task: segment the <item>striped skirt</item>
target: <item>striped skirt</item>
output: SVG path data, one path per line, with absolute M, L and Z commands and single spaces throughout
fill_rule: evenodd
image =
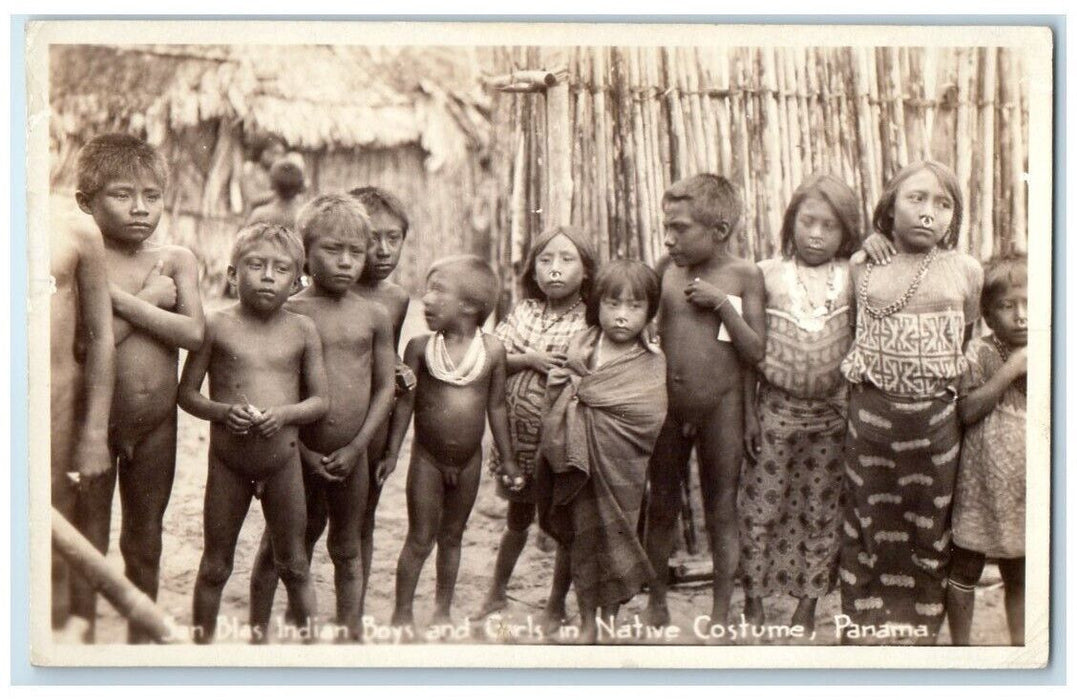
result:
M 871 626 L 876 631 L 898 625 L 926 630 L 928 636 L 897 638 L 869 633 L 847 641 L 862 643 L 933 643 L 943 618 L 951 544 L 951 511 L 961 436 L 955 404 L 949 396 L 904 401 L 887 394 L 868 384 L 852 388 L 845 448 L 846 494 L 839 572 L 843 612 L 858 626 Z

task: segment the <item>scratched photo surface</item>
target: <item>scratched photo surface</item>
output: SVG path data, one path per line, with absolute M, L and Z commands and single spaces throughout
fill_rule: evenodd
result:
M 1052 39 L 1049 28 L 653 25 L 43 21 L 27 26 L 30 358 L 31 642 L 34 664 L 560 667 L 1043 667 L 1049 643 Z

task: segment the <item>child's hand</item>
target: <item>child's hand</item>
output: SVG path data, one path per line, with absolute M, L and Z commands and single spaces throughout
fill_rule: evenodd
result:
M 251 418 L 251 426 L 264 438 L 269 438 L 276 434 L 285 424 L 280 414 L 282 410 L 278 407 L 271 407 L 264 410 L 260 410 L 252 406 L 248 406 L 248 411 Z
M 749 411 L 745 417 L 744 432 L 744 442 L 745 454 L 750 461 L 754 462 L 757 460 L 761 450 L 761 428 L 757 416 L 754 411 Z
M 234 434 L 239 435 L 245 435 L 248 433 L 252 423 L 252 417 L 248 409 L 247 404 L 231 404 L 225 422 L 227 429 Z
M 510 459 L 502 458 L 500 469 L 501 473 L 499 478 L 504 486 L 513 492 L 519 492 L 525 487 L 525 480 L 514 460 Z
M 684 292 L 688 301 L 701 309 L 716 310 L 727 300 L 727 295 L 716 286 L 697 277 L 685 287 Z
M 348 444 L 321 459 L 327 471 L 339 479 L 344 479 L 352 472 L 367 446 L 356 446 L 352 444 Z
M 111 461 L 106 439 L 81 436 L 75 446 L 73 457 L 73 468 L 78 477 L 78 483 L 82 484 L 87 480 L 107 473 L 111 465 Z
M 174 280 L 163 273 L 163 262 L 159 259 L 143 283 L 142 287 L 137 296 L 159 308 L 166 309 L 171 309 L 175 307 L 177 299 L 177 290 Z
M 1027 376 L 1027 347 L 1019 347 L 1012 352 L 1005 364 L 1013 374 L 1015 379 L 1023 376 Z
M 383 485 L 387 479 L 396 469 L 398 459 L 398 455 L 386 455 L 378 464 L 375 473 L 375 477 L 376 481 L 379 486 Z
M 865 253 L 871 262 L 877 265 L 884 265 L 889 264 L 892 256 L 896 254 L 896 250 L 890 240 L 884 235 L 878 233 L 874 233 L 862 242 L 862 248 Z
M 326 481 L 333 482 L 340 481 L 343 477 L 338 477 L 330 473 L 326 468 L 324 463 L 325 455 L 305 447 L 301 442 L 300 445 L 300 454 L 302 465 L 307 472 Z
M 567 359 L 566 353 L 562 352 L 540 352 L 529 348 L 525 353 L 529 367 L 544 375 L 548 374 L 552 369 L 564 366 Z

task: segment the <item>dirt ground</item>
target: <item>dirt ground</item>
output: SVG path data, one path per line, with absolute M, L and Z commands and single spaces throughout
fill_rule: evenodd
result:
M 510 642 L 521 643 L 550 643 L 548 638 L 538 639 L 529 619 L 535 623 L 546 599 L 554 557 L 536 545 L 537 529 L 522 555 L 509 588 L 510 604 L 502 615 L 503 626 L 473 622 L 487 589 L 503 525 L 504 503 L 496 494 L 492 479 L 486 474 L 465 535 L 454 609 L 457 637 L 470 643 Z M 208 424 L 180 411 L 176 482 L 165 519 L 159 606 L 181 626 L 190 625 L 193 588 L 202 547 L 202 507 L 207 468 Z M 378 511 L 374 559 L 365 611 L 378 625 L 387 626 L 392 608 L 395 564 L 407 531 L 404 487 L 410 433 L 397 469 L 385 488 Z M 223 593 L 221 615 L 238 625 L 246 623 L 250 569 L 265 522 L 257 502 L 253 503 L 242 530 L 232 575 Z M 978 591 L 973 644 L 996 645 L 1008 643 L 999 573 L 990 564 Z M 693 622 L 711 609 L 708 583 L 674 587 L 669 594 L 673 625 L 681 630 L 677 644 L 729 643 L 725 640 L 697 635 Z M 735 643 L 802 644 L 836 644 L 834 617 L 841 609 L 836 590 L 820 602 L 815 640 L 740 640 Z M 326 552 L 323 538 L 316 548 L 312 567 L 321 619 L 330 619 L 334 603 L 332 565 Z M 98 642 L 121 643 L 126 639 L 125 623 L 103 599 L 99 604 Z M 432 555 L 425 567 L 417 590 L 416 609 L 417 623 L 424 626 L 433 610 L 434 564 Z M 767 622 L 773 624 L 787 623 L 795 606 L 792 598 L 767 600 Z M 119 572 L 123 569 L 118 545 L 120 504 L 116 499 L 108 558 Z M 632 624 L 643 612 L 647 597 L 642 593 L 621 609 L 618 624 Z M 403 331 L 404 341 L 424 330 L 420 303 L 416 301 Z M 247 640 L 240 627 L 235 634 L 219 634 L 218 643 L 243 643 Z M 281 586 L 275 599 L 274 620 L 283 619 L 285 596 Z M 620 643 L 657 643 L 630 630 Z M 733 616 L 738 619 L 744 602 L 739 588 L 733 599 Z M 703 557 L 684 560 L 695 569 L 707 566 Z M 939 644 L 949 643 L 945 624 Z M 575 600 L 570 593 L 569 612 L 575 614 Z

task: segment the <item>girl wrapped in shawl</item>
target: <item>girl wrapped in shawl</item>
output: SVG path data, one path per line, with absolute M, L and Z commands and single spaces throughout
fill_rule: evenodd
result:
M 549 404 L 543 422 L 543 435 L 540 450 L 541 464 L 536 477 L 536 495 L 541 527 L 567 548 L 581 616 L 581 643 L 593 643 L 597 638 L 596 612 L 615 619 L 619 605 L 633 597 L 655 575 L 637 533 L 648 462 L 666 413 L 665 360 L 660 350 L 643 338 L 644 329 L 657 311 L 659 284 L 657 274 L 637 261 L 612 261 L 598 273 L 586 317 L 592 327 L 571 339 L 564 367 L 550 371 L 547 389 Z

